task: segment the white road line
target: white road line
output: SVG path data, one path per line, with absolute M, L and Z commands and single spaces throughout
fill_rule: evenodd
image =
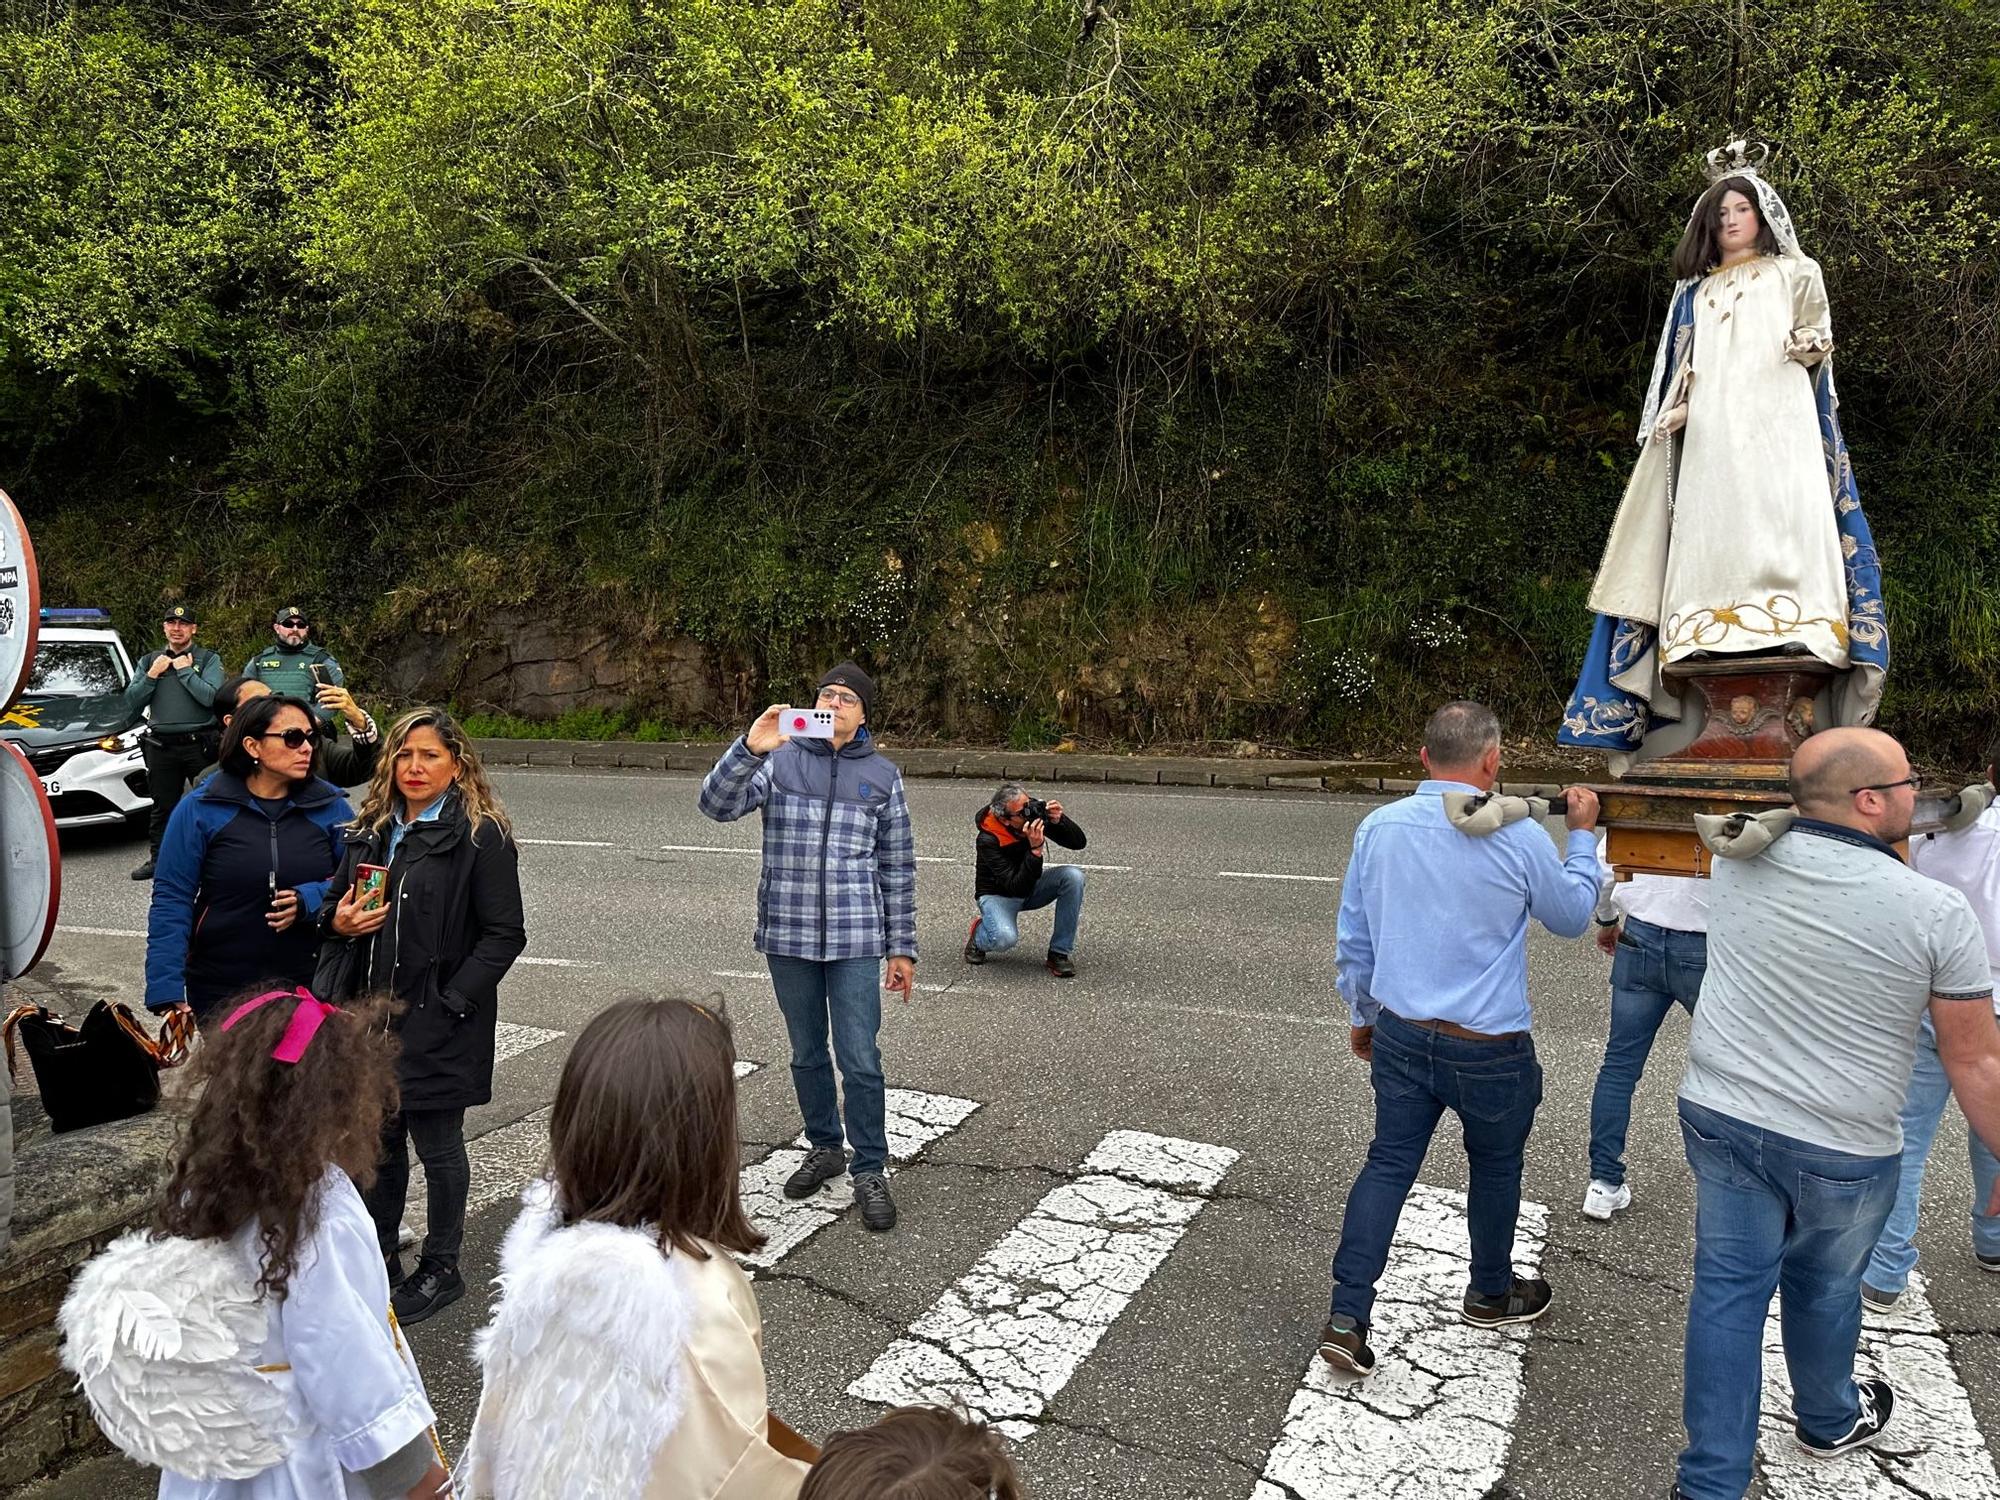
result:
M 750 848 L 672 844 L 659 846 L 663 851 L 720 854 L 724 855 L 756 857 L 761 855 L 761 848 Z
M 1128 1131 L 1112 1131 L 1084 1161 L 1077 1179 L 1054 1190 L 923 1315 L 848 1388 L 849 1395 L 886 1405 L 913 1403 L 959 1404 L 1019 1440 L 1035 1432 L 1035 1421 L 1069 1381 L 1187 1230 L 1239 1153 L 1226 1147 Z
M 1128 865 L 1106 864 L 1085 864 L 1079 863 L 1074 867 L 1087 871 L 1117 873 L 1130 873 L 1134 867 Z
M 564 1031 L 501 1021 L 496 1028 L 495 1060 L 496 1066 L 566 1035 Z
M 56 929 L 58 933 L 70 935 L 138 939 L 146 938 L 148 934 L 142 930 L 60 925 Z M 592 968 L 602 966 L 595 961 L 524 956 L 515 961 L 522 965 L 572 968 Z
M 1908 1290 L 1892 1315 L 1867 1314 L 1857 1350 L 1856 1375 L 1887 1378 L 1898 1396 L 1891 1427 L 1877 1448 L 1829 1463 L 1806 1456 L 1795 1440 L 1790 1388 L 1783 1359 L 1776 1299 L 1766 1323 L 1760 1450 L 1766 1493 L 1773 1500 L 1958 1500 L 2000 1495 L 2000 1480 L 1967 1395 L 1953 1365 L 1950 1348 L 1926 1295 L 1922 1275 L 1913 1274 Z
M 1216 872 L 1219 878 L 1269 880 L 1287 882 L 1329 883 L 1338 883 L 1342 877 L 1225 870 Z
M 950 992 L 956 994 L 982 993 L 975 987 L 959 983 L 946 984 L 920 983 L 915 986 L 919 992 L 936 993 Z M 768 971 L 717 970 L 710 971 L 711 977 L 734 979 L 767 981 L 771 978 Z
M 1119 998 L 1108 1002 L 1114 1005 L 1175 1013 L 1182 1013 L 1221 1018 L 1275 1022 L 1327 1028 L 1349 1026 L 1346 1020 L 1330 1016 L 1280 1012 L 1258 1011 L 1233 1008 Z
M 1466 1286 L 1469 1243 L 1464 1194 L 1419 1183 L 1413 1188 L 1400 1217 L 1386 1274 L 1380 1284 L 1369 1341 L 1377 1356 L 1377 1372 L 1365 1381 L 1337 1373 L 1314 1353 L 1251 1500 L 1368 1500 L 1388 1494 L 1434 1500 L 1475 1500 L 1496 1493 L 1504 1475 L 1525 1382 L 1526 1327 L 1481 1330 L 1461 1323 L 1459 1311 Z M 1545 1206 L 1523 1202 L 1513 1253 L 1516 1265 L 1531 1276 L 1539 1264 L 1548 1220 Z
M 517 837 L 515 841 L 518 845 L 602 849 L 619 848 L 623 846 L 611 841 L 556 839 L 546 839 Z
M 844 1174 L 805 1200 L 784 1198 L 782 1184 L 804 1159 L 807 1143 L 802 1135 L 792 1146 L 780 1148 L 742 1170 L 740 1184 L 744 1208 L 768 1241 L 762 1249 L 738 1258 L 751 1275 L 775 1265 L 852 1205 L 851 1179 Z M 979 1106 L 976 1101 L 892 1088 L 886 1090 L 887 1130 L 890 1162 L 885 1176 L 919 1156 L 927 1145 L 955 1131 Z

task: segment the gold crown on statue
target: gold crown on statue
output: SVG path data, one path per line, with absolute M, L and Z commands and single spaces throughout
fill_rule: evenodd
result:
M 1767 143 L 1735 138 L 1705 155 L 1706 174 L 1711 182 L 1739 174 L 1757 175 L 1772 157 L 1772 149 Z

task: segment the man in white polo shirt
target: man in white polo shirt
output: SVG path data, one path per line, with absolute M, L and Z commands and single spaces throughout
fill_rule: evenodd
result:
M 1896 1202 L 1864 1272 L 1862 1295 L 1865 1306 L 1881 1312 L 1893 1309 L 1903 1295 L 1918 1258 L 1915 1242 L 1922 1186 L 1929 1153 L 1951 1095 L 1951 1086 L 1940 1058 L 1936 1034 L 1927 1017 L 1918 1035 L 1915 1068 L 1901 1119 L 1904 1141 Z M 1993 973 L 2000 977 L 2000 802 L 1988 807 L 1972 825 L 1954 832 L 1929 833 L 1910 842 L 1910 863 L 1915 870 L 1965 893 L 1985 933 L 1988 963 Z M 1972 1247 L 1977 1265 L 2000 1274 L 2000 1214 L 1989 1211 L 2000 1177 L 2000 1160 L 1973 1131 L 1968 1133 L 1974 1192 L 1971 1208 Z M 1986 777 L 2000 787 L 2000 739 L 1996 739 L 1985 755 Z
M 1706 971 L 1678 1107 L 1697 1190 L 1696 1254 L 1685 1350 L 1684 1418 L 1689 1440 L 1679 1459 L 1676 1495 L 1684 1500 L 1741 1500 L 1751 1481 L 1759 1417 L 1763 1328 L 1774 1289 L 1780 1294 L 1782 1334 L 1799 1444 L 1809 1453 L 1828 1458 L 1876 1441 L 1892 1417 L 1896 1394 L 1885 1380 L 1854 1381 L 1862 1271 L 1895 1199 L 1902 1139 L 1898 1121 L 1911 1077 L 1919 1022 L 1929 1010 L 1942 1062 L 1972 1128 L 1990 1144 L 2000 1143 L 2000 1043 L 1983 932 L 1964 894 L 1908 869 L 1891 846 L 1908 835 L 1919 780 L 1898 742 L 1876 730 L 1844 727 L 1812 736 L 1792 758 L 1791 787 L 1799 819 L 1758 854 L 1713 864 Z
M 1597 914 L 1599 948 L 1613 957 L 1610 1013 L 1606 1046 L 1591 1098 L 1589 1147 L 1590 1179 L 1581 1210 L 1586 1217 L 1606 1222 L 1633 1202 L 1623 1159 L 1633 1096 L 1660 1027 L 1677 1004 L 1692 1015 L 1706 971 L 1707 878 L 1638 874 L 1616 886 L 1601 838 L 1598 857 L 1606 889 Z

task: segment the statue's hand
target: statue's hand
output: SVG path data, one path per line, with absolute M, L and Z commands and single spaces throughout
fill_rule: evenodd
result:
M 1787 338 L 1785 352 L 1788 359 L 1806 366 L 1817 364 L 1833 351 L 1833 341 L 1830 335 L 1816 328 L 1800 328 L 1792 331 Z
M 1664 443 L 1685 426 L 1688 414 L 1686 405 L 1680 405 L 1663 412 L 1657 420 L 1654 428 L 1653 439 L 1655 443 Z

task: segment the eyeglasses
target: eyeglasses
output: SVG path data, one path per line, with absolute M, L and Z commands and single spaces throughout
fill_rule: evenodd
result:
M 852 692 L 833 687 L 820 689 L 818 696 L 819 703 L 829 703 L 839 706 L 861 706 L 862 700 Z
M 283 620 L 276 622 L 277 627 L 287 629 L 295 628 L 300 629 L 310 628 L 310 622 L 303 618 L 294 618 Z
M 280 732 L 268 732 L 257 737 L 261 739 L 279 739 L 290 749 L 297 750 L 312 742 L 315 736 L 312 730 L 293 727 Z
M 1849 789 L 1849 795 L 1854 795 L 1864 791 L 1888 792 L 1906 786 L 1915 791 L 1920 790 L 1925 782 L 1923 776 L 1918 773 L 1914 773 L 1903 779 L 1883 784 L 1872 784 Z

